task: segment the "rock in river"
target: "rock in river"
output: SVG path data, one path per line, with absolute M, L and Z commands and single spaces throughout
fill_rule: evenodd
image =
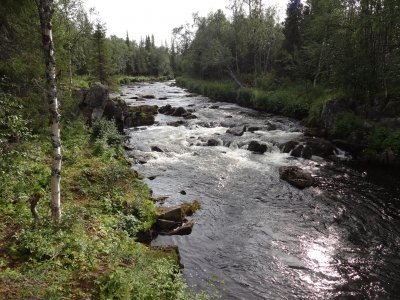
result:
M 233 135 L 238 136 L 242 136 L 246 130 L 246 126 L 236 126 L 238 127 L 234 127 L 227 130 L 226 132 Z
M 265 153 L 267 150 L 267 146 L 266 144 L 262 144 L 257 141 L 251 141 L 249 144 L 247 149 L 250 151 L 261 154 Z
M 311 175 L 311 174 L 307 172 L 296 166 L 291 166 L 287 167 L 281 167 L 279 170 L 280 177 L 281 179 L 286 181 L 292 185 L 300 189 L 303 189 L 312 186 L 314 183 L 314 179 Z

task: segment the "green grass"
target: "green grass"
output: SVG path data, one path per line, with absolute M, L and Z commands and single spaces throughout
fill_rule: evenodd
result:
M 178 84 L 192 91 L 209 97 L 214 100 L 220 101 L 233 102 L 243 106 L 249 107 L 273 113 L 301 119 L 307 118 L 310 122 L 317 122 L 323 103 L 337 99 L 342 94 L 339 92 L 334 92 L 321 88 L 315 89 L 304 83 L 290 84 L 283 82 L 278 82 L 276 78 L 271 75 L 257 78 L 255 87 L 241 88 L 238 89 L 232 81 L 211 81 L 196 79 L 186 76 L 178 77 L 176 80 Z
M 115 78 L 115 81 L 119 84 L 125 84 L 141 82 L 146 82 L 165 81 L 171 80 L 174 78 L 170 76 L 134 76 L 120 75 Z
M 62 181 L 62 202 L 63 216 L 61 224 L 56 226 L 51 222 L 49 208 L 49 188 L 51 149 L 48 137 L 44 134 L 14 146 L 12 152 L 3 157 L 0 172 L 0 298 L 5 299 L 181 299 L 208 298 L 204 295 L 190 295 L 179 271 L 175 255 L 156 251 L 134 241 L 137 232 L 150 229 L 157 215 L 151 197 L 151 192 L 124 158 L 124 152 L 117 132 L 111 123 L 96 124 L 93 130 L 87 128 L 81 120 L 62 124 L 63 156 Z M 41 195 L 38 208 L 42 224 L 34 225 L 27 200 L 37 192 Z

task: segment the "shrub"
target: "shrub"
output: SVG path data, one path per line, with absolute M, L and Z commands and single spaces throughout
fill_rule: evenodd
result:
M 347 138 L 352 135 L 360 136 L 362 133 L 363 129 L 362 124 L 363 124 L 363 120 L 358 116 L 353 113 L 348 112 L 350 113 L 344 113 L 338 116 L 334 123 L 332 128 L 331 130 L 331 134 L 339 138 Z
M 386 150 L 391 149 L 395 154 L 400 155 L 400 130 L 393 131 L 383 126 L 377 126 L 370 134 L 367 139 L 368 149 L 370 151 L 378 153 Z

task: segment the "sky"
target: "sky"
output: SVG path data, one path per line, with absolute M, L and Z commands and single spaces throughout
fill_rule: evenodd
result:
M 140 38 L 153 34 L 157 45 L 167 42 L 170 44 L 172 29 L 186 23 L 192 23 L 192 14 L 198 12 L 200 16 L 207 16 L 209 12 L 219 9 L 225 9 L 230 0 L 85 0 L 85 8 L 88 9 L 94 7 L 99 15 L 90 17 L 94 22 L 97 18 L 106 23 L 107 31 L 107 36 L 114 35 L 125 39 L 127 31 L 131 40 L 140 41 Z M 267 0 L 263 2 L 270 6 L 276 5 L 282 21 L 288 0 Z

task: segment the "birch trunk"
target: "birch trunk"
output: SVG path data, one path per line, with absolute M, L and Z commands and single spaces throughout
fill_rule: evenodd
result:
M 52 20 L 54 0 L 37 0 L 41 28 L 43 48 L 45 60 L 47 84 L 47 95 L 51 120 L 52 135 L 51 137 L 53 149 L 53 155 L 51 179 L 51 212 L 53 221 L 56 223 L 60 222 L 61 218 L 60 184 L 61 174 L 61 151 L 60 128 L 60 123 L 59 105 L 57 97 L 56 72 L 56 66 L 54 52 L 54 46 L 52 32 Z

